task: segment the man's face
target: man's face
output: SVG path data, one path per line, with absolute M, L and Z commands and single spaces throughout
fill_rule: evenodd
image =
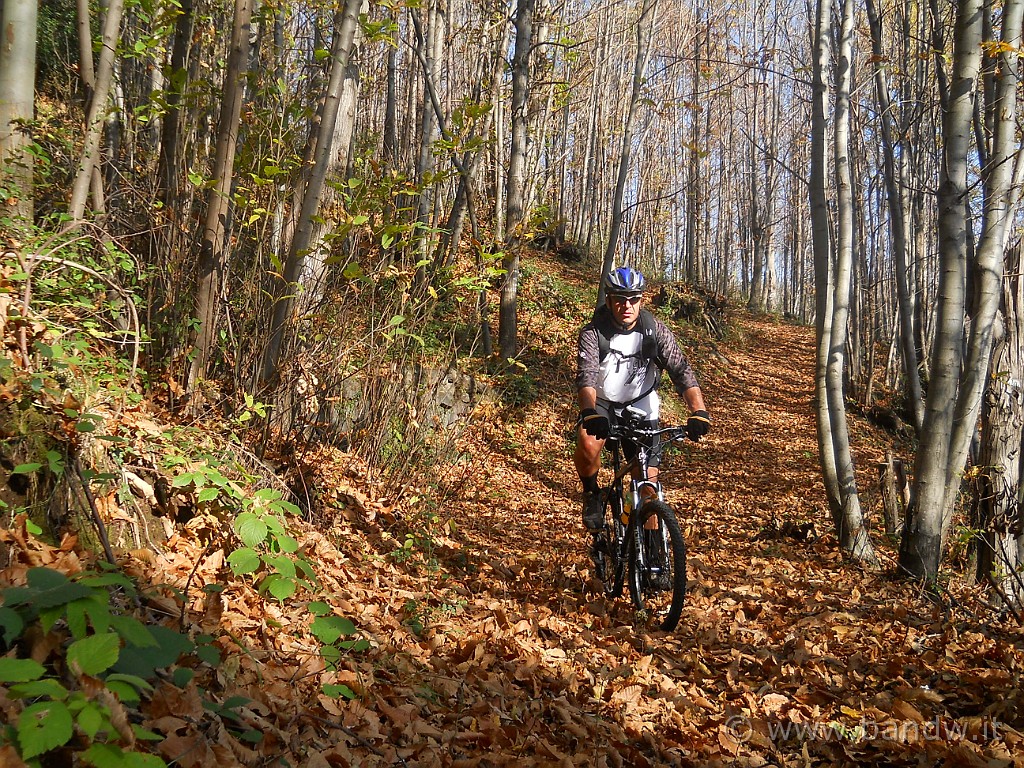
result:
M 638 296 L 628 296 L 611 295 L 607 297 L 608 305 L 617 323 L 626 329 L 630 328 L 636 323 L 638 319 L 642 301 L 642 297 Z

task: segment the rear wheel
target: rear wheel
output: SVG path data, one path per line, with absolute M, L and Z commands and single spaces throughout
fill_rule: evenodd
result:
M 686 586 L 685 543 L 673 509 L 661 501 L 653 500 L 645 503 L 641 510 L 641 519 L 649 519 L 653 514 L 658 520 L 658 528 L 653 530 L 638 529 L 634 540 L 630 542 L 630 565 L 629 584 L 631 596 L 637 609 L 661 621 L 660 629 L 670 631 L 676 627 L 683 608 Z

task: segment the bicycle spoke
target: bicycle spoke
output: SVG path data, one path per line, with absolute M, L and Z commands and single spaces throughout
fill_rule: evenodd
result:
M 682 610 L 686 584 L 685 545 L 673 510 L 663 502 L 651 501 L 644 504 L 643 511 L 648 513 L 647 518 L 654 514 L 658 521 L 658 528 L 653 530 L 640 529 L 632 545 L 629 558 L 631 570 L 629 581 L 631 596 L 636 607 L 660 623 L 663 630 L 669 631 L 675 628 Z

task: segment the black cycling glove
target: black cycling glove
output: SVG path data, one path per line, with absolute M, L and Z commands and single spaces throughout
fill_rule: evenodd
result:
M 710 429 L 711 421 L 709 413 L 705 410 L 698 410 L 691 415 L 687 421 L 686 426 L 686 434 L 692 441 L 697 441 L 702 437 L 707 434 Z
M 582 409 L 580 416 L 580 420 L 583 430 L 598 439 L 603 440 L 608 438 L 610 428 L 610 424 L 608 418 L 592 408 Z

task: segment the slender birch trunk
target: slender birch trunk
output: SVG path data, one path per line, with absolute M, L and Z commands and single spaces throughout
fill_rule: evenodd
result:
M 343 84 L 355 42 L 359 10 L 363 0 L 347 0 L 335 18 L 335 36 L 332 45 L 332 61 L 328 85 L 316 134 L 313 138 L 313 156 L 308 178 L 303 186 L 301 204 L 285 263 L 282 285 L 278 287 L 278 297 L 274 305 L 268 344 L 263 363 L 262 381 L 269 381 L 278 370 L 286 325 L 290 322 L 295 302 L 295 291 L 312 242 L 315 215 L 321 203 L 323 190 L 332 156 L 332 148 L 343 92 Z
M 838 522 L 842 515 L 841 491 L 831 439 L 832 428 L 828 397 L 827 374 L 832 332 L 834 284 L 826 180 L 827 176 L 826 121 L 829 99 L 828 83 L 830 70 L 831 0 L 817 0 L 813 42 L 814 58 L 812 68 L 813 88 L 811 108 L 811 141 L 809 199 L 811 210 L 811 232 L 814 256 L 816 351 L 815 380 L 815 410 L 819 458 L 827 501 L 833 520 Z
M 983 0 L 958 0 L 953 67 L 943 125 L 943 151 L 938 198 L 938 241 L 940 269 L 936 331 L 930 363 L 931 377 L 926 401 L 924 422 L 915 464 L 915 486 L 901 541 L 899 562 L 902 569 L 913 577 L 931 580 L 937 577 L 948 510 L 950 472 L 959 472 L 962 464 L 953 469 L 953 459 L 961 450 L 952 444 L 957 410 L 959 377 L 963 360 L 963 341 L 966 298 L 965 290 L 968 236 L 964 205 L 968 192 L 968 156 L 970 151 L 972 119 L 980 65 Z
M 194 345 L 195 353 L 188 375 L 186 389 L 190 395 L 194 394 L 199 380 L 206 377 L 215 347 L 218 317 L 222 301 L 222 293 L 228 258 L 228 222 L 235 155 L 249 50 L 249 28 L 255 0 L 236 0 L 227 68 L 224 83 L 215 157 L 212 171 L 214 185 L 209 192 L 199 258 L 199 280 L 196 297 L 196 314 L 199 324 Z
M 499 349 L 502 359 L 508 360 L 515 357 L 517 350 L 517 302 L 519 271 L 519 251 L 526 190 L 525 175 L 528 137 L 529 59 L 532 46 L 535 0 L 518 0 L 515 25 L 516 37 L 512 61 L 511 150 L 506 185 L 505 227 L 506 231 L 503 265 L 505 272 L 501 293 L 499 316 Z
M 840 510 L 835 519 L 840 547 L 858 561 L 877 566 L 878 560 L 865 529 L 857 488 L 847 422 L 843 382 L 847 364 L 846 355 L 854 256 L 854 238 L 855 234 L 852 163 L 850 152 L 850 96 L 853 79 L 852 39 L 854 22 L 854 0 L 842 0 L 842 15 L 836 83 L 835 132 L 834 156 L 836 180 L 837 224 L 834 294 L 831 327 L 825 382 L 831 430 L 827 440 L 833 453 L 840 497 Z
M 17 201 L 12 212 L 30 223 L 33 218 L 33 161 L 29 150 L 30 136 L 19 127 L 19 121 L 31 121 L 34 116 L 36 34 L 38 7 L 36 0 L 4 0 L 2 11 L 3 33 L 0 39 L 0 184 L 10 185 L 8 195 Z
M 113 81 L 115 53 L 120 33 L 120 27 L 124 6 L 123 0 L 109 0 L 102 36 L 102 47 L 96 72 L 95 87 L 88 109 L 85 139 L 74 182 L 69 207 L 69 214 L 74 221 L 83 218 L 93 179 L 93 174 L 97 169 L 108 101 Z
M 634 122 L 644 77 L 649 62 L 651 46 L 658 8 L 658 0 L 644 0 L 637 26 L 636 55 L 630 97 L 623 127 L 622 142 L 615 187 L 612 197 L 612 208 L 610 229 L 602 266 L 602 279 L 597 302 L 598 307 L 604 303 L 604 288 L 603 277 L 609 273 L 614 266 L 616 249 L 618 245 L 623 213 L 623 198 L 630 165 Z

